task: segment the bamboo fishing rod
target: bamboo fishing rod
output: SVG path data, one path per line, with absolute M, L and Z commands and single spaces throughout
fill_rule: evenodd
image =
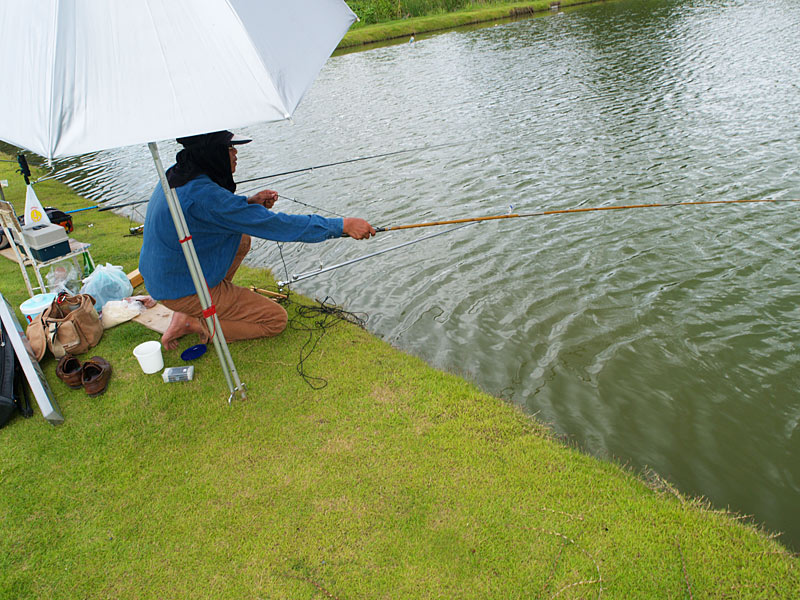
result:
M 800 199 L 783 200 L 769 199 L 745 199 L 743 200 L 725 200 L 661 203 L 580 208 L 553 210 L 524 213 L 512 213 L 508 214 L 437 221 L 376 228 L 376 232 L 384 232 L 426 227 L 496 220 L 563 214 L 570 214 L 603 211 L 650 208 L 722 204 L 771 203 L 794 202 L 800 202 Z

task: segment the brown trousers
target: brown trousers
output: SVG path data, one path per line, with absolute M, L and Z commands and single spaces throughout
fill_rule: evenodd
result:
M 279 334 L 287 327 L 287 312 L 275 302 L 252 291 L 232 284 L 232 279 L 250 248 L 251 240 L 249 235 L 244 234 L 234 260 L 222 282 L 210 289 L 211 297 L 227 342 L 265 337 L 271 337 Z M 174 311 L 184 313 L 197 318 L 205 325 L 200 302 L 196 295 L 176 299 L 159 301 L 165 306 Z

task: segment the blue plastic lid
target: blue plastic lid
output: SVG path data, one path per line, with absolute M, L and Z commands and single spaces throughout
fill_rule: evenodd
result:
M 181 357 L 184 361 L 188 361 L 193 360 L 200 357 L 206 352 L 207 348 L 205 344 L 198 344 L 188 348 L 182 352 Z

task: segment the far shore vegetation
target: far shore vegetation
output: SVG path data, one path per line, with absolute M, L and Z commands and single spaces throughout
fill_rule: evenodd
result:
M 609 0 L 541 0 L 509 2 L 489 0 L 346 0 L 348 4 L 361 20 L 354 24 L 339 45 L 339 49 L 351 48 L 362 45 L 464 26 L 512 18 L 518 18 L 579 5 L 613 1 Z

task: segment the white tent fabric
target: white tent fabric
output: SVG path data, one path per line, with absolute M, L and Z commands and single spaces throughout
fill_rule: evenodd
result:
M 0 0 L 0 82 L 0 114 L 4 115 L 0 138 L 48 158 L 65 156 L 289 118 L 325 62 L 356 17 L 342 0 Z

